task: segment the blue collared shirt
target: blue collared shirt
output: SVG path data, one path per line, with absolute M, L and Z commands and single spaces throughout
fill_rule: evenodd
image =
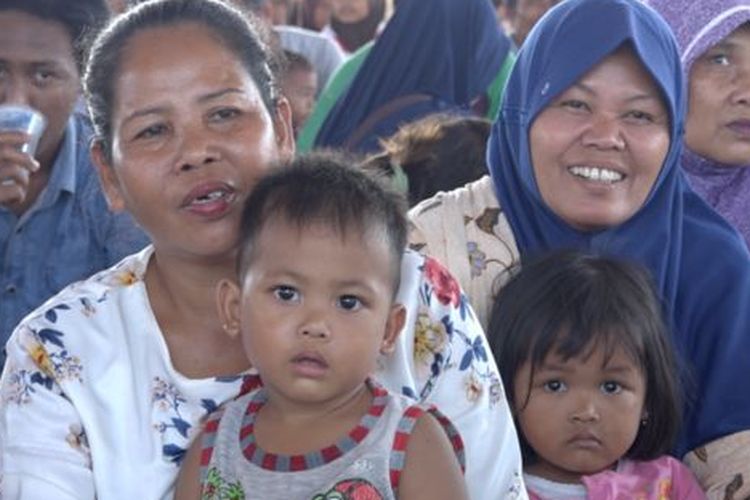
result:
M 23 317 L 70 283 L 87 277 L 95 272 L 113 265 L 125 256 L 143 248 L 149 240 L 128 214 L 115 214 L 109 210 L 89 155 L 90 128 L 85 118 L 75 114 L 69 120 L 61 148 L 53 165 L 47 186 L 30 208 L 19 217 L 0 205 L 0 327 L 0 346 L 4 346 L 13 329 Z M 5 356 L 3 348 L 0 354 L 0 369 L 4 363 Z

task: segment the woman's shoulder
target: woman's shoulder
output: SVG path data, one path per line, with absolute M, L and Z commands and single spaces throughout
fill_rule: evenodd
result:
M 439 192 L 432 197 L 422 201 L 411 209 L 409 213 L 411 220 L 417 222 L 439 217 L 446 212 L 452 210 L 459 210 L 468 214 L 474 214 L 481 213 L 488 209 L 499 209 L 499 202 L 494 192 L 491 178 L 486 175 L 479 179 L 448 192 Z

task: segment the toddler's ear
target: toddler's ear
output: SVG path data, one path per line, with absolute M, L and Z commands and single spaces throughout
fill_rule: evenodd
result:
M 404 326 L 406 318 L 406 308 L 401 304 L 394 304 L 391 309 L 385 328 L 385 334 L 381 344 L 380 352 L 385 355 L 394 352 L 395 348 L 395 344 Z
M 241 291 L 238 284 L 232 280 L 222 279 L 217 286 L 217 304 L 220 318 L 224 331 L 231 337 L 236 338 L 240 333 L 240 307 Z

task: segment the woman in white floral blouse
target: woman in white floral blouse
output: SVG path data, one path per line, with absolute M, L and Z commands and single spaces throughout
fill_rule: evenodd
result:
M 289 103 L 277 91 L 266 50 L 253 29 L 239 13 L 215 0 L 165 0 L 146 3 L 118 18 L 95 40 L 85 79 L 85 88 L 98 139 L 91 150 L 113 209 L 128 209 L 152 238 L 152 246 L 83 282 L 72 285 L 31 314 L 17 327 L 7 346 L 8 359 L 0 384 L 0 444 L 2 459 L 1 497 L 8 499 L 149 499 L 170 498 L 181 458 L 208 413 L 259 383 L 239 344 L 224 333 L 215 305 L 215 283 L 233 274 L 238 218 L 247 193 L 267 167 L 293 155 Z M 377 379 L 390 389 L 440 406 L 459 428 L 467 447 L 467 478 L 473 499 L 524 497 L 517 440 L 500 380 L 479 323 L 454 279 L 435 261 L 409 252 L 404 256 L 399 299 L 408 309 L 407 325 L 395 354 L 383 360 Z

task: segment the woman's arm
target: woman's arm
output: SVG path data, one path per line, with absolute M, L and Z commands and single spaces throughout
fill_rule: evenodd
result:
M 750 431 L 743 431 L 720 438 L 688 453 L 685 458 L 686 463 L 697 477 L 708 498 L 720 500 L 735 498 L 750 498 Z
M 86 435 L 77 412 L 58 383 L 57 376 L 60 360 L 51 358 L 37 337 L 30 330 L 19 327 L 7 344 L 7 360 L 0 383 L 0 447 L 2 470 L 0 485 L 0 497 L 9 500 L 34 500 L 44 498 L 67 500 L 95 499 L 95 489 Z
M 404 469 L 401 476 L 398 493 L 399 500 L 431 500 L 441 498 L 456 500 L 469 499 L 468 494 L 460 466 L 453 448 L 443 428 L 431 414 L 425 413 L 417 421 L 408 442 Z

